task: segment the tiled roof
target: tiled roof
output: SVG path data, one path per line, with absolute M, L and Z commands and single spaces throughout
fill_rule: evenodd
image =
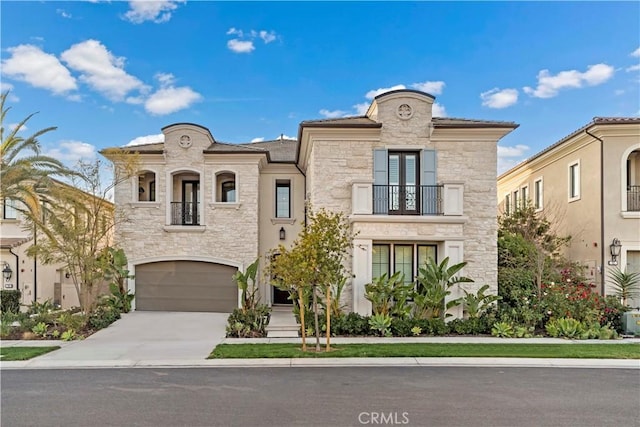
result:
M 519 126 L 515 122 L 497 121 L 480 120 L 472 119 L 468 119 L 448 117 L 433 117 L 432 120 L 435 127 L 499 127 L 516 128 Z
M 212 144 L 203 152 L 207 153 L 213 153 L 217 152 L 224 153 L 238 153 L 242 152 L 247 153 L 264 153 L 268 151 L 261 148 L 249 146 L 244 144 L 236 144 L 230 143 L 216 142 Z
M 368 126 L 381 126 L 381 124 L 365 116 L 351 116 L 353 117 L 333 118 L 329 119 L 307 120 L 301 122 L 301 126 L 325 126 L 329 127 L 334 126 L 349 126 L 354 125 L 356 126 L 361 125 Z
M 498 176 L 498 180 L 521 166 L 530 162 L 561 145 L 573 137 L 584 132 L 591 127 L 597 124 L 640 124 L 640 117 L 594 117 L 591 122 L 590 122 L 568 135 L 537 153 L 529 158 L 524 160 L 515 166 Z
M 0 248 L 5 249 L 9 249 L 14 248 L 32 239 L 29 237 L 14 237 L 16 238 L 8 237 L 3 237 L 1 238 L 0 239 Z
M 242 144 L 244 145 L 263 149 L 269 151 L 270 160 L 274 162 L 295 162 L 296 158 L 296 152 L 298 141 L 294 139 L 279 139 L 275 140 L 256 142 L 248 144 Z
M 152 152 L 162 151 L 164 148 L 164 143 L 152 143 L 148 144 L 144 144 L 129 146 L 120 147 L 120 149 L 127 150 L 133 152 L 147 153 Z

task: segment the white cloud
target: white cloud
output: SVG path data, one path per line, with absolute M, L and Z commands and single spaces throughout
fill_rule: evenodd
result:
M 56 9 L 56 13 L 57 13 L 64 18 L 70 19 L 73 16 L 69 13 L 68 13 L 63 9 Z
M 30 45 L 20 45 L 6 49 L 10 52 L 11 57 L 2 61 L 2 74 L 11 78 L 26 82 L 35 87 L 46 89 L 58 95 L 65 94 L 73 90 L 77 89 L 76 81 L 69 71 L 54 55 L 46 53 L 36 46 Z
M 269 44 L 277 39 L 277 34 L 273 31 L 260 30 L 258 31 L 252 29 L 248 32 L 232 27 L 227 30 L 226 34 L 237 37 L 227 41 L 227 47 L 232 51 L 236 53 L 250 53 L 255 50 L 254 40 L 261 39 L 265 44 Z
M 145 110 L 150 113 L 156 115 L 163 115 L 170 114 L 189 107 L 194 103 L 202 99 L 201 95 L 193 90 L 189 87 L 177 87 L 170 86 L 166 87 L 163 87 L 152 94 L 145 102 Z
M 432 109 L 432 116 L 437 117 L 446 117 L 447 114 L 444 106 L 438 103 L 434 103 Z
M 630 66 L 625 69 L 628 72 L 639 71 L 640 69 L 640 64 L 638 64 Z
M 494 88 L 490 90 L 482 93 L 481 92 L 480 96 L 482 100 L 482 105 L 491 108 L 499 109 L 508 107 L 513 105 L 517 103 L 518 97 L 518 91 L 515 89 L 504 89 Z
M 44 150 L 44 154 L 66 163 L 75 163 L 81 160 L 93 160 L 96 156 L 96 149 L 93 145 L 79 141 L 69 140 L 67 141 L 62 141 L 58 143 L 56 148 L 53 148 Z
M 260 31 L 259 32 L 259 36 L 264 42 L 266 44 L 270 43 L 276 40 L 276 35 L 274 31 L 266 32 L 268 31 L 262 30 Z
M 529 147 L 525 145 L 519 144 L 514 146 L 498 146 L 497 149 L 498 160 L 497 163 L 497 173 L 500 174 L 510 169 L 520 163 L 526 159 L 525 154 L 529 149 Z
M 613 67 L 606 64 L 602 64 L 590 65 L 585 72 L 574 70 L 562 71 L 555 75 L 551 75 L 547 69 L 542 70 L 537 74 L 538 86 L 534 89 L 530 87 L 524 87 L 524 92 L 531 96 L 539 98 L 550 98 L 556 96 L 560 90 L 567 88 L 580 88 L 585 85 L 594 86 L 605 82 L 611 78 L 615 71 Z
M 513 146 L 498 146 L 497 151 L 498 157 L 509 158 L 517 157 L 521 157 L 529 150 L 528 146 L 521 144 Z
M 358 115 L 365 115 L 370 105 L 370 103 L 366 102 L 362 103 L 361 103 L 353 105 L 353 107 L 356 111 Z
M 640 57 L 640 48 L 639 46 L 636 50 L 631 53 L 630 52 L 630 56 L 635 57 Z
M 334 118 L 343 117 L 348 114 L 348 113 L 342 110 L 335 110 L 331 111 L 326 109 L 321 109 L 319 112 L 321 115 L 327 118 Z
M 8 128 L 12 131 L 16 129 L 18 127 L 19 123 L 10 123 L 8 126 Z M 23 132 L 27 130 L 28 130 L 28 128 L 27 126 L 23 124 L 18 131 L 19 132 Z
M 251 143 L 263 142 L 266 139 L 263 137 L 256 137 L 258 138 L 253 138 L 251 141 Z
M 164 134 L 160 133 L 161 134 L 155 134 L 137 137 L 130 141 L 126 146 L 131 146 L 142 145 L 147 144 L 160 143 L 165 141 Z
M 72 46 L 61 54 L 61 58 L 69 67 L 82 73 L 80 79 L 94 89 L 113 101 L 123 101 L 127 94 L 133 90 L 144 88 L 144 84 L 137 78 L 129 74 L 124 70 L 125 58 L 115 56 L 99 41 L 90 39 Z
M 232 51 L 236 53 L 249 53 L 256 49 L 252 41 L 244 41 L 237 39 L 232 39 L 227 42 L 227 47 Z
M 622 89 L 618 89 L 614 91 L 614 94 L 618 96 L 624 94 L 625 92 L 626 91 Z
M 444 88 L 445 84 L 443 81 L 426 81 L 421 83 L 412 83 L 411 87 L 420 91 L 428 93 L 432 95 L 437 95 L 441 94 Z
M 405 85 L 399 84 L 401 85 L 396 85 L 391 87 L 385 88 L 379 88 L 375 90 L 372 90 L 366 93 L 365 97 L 368 99 L 372 100 L 377 96 L 383 93 L 384 93 L 396 90 L 406 89 Z
M 148 21 L 152 21 L 155 23 L 163 23 L 169 21 L 172 16 L 172 12 L 177 8 L 180 3 L 184 3 L 185 0 L 170 1 L 158 0 L 133 0 L 129 2 L 130 10 L 125 13 L 124 18 L 130 22 L 135 24 L 139 24 Z

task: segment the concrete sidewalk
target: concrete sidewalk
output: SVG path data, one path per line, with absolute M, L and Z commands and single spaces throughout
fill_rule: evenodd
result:
M 148 348 L 146 356 L 141 351 L 109 349 L 109 342 L 81 350 L 73 345 L 84 342 L 20 341 L 3 341 L 1 346 L 12 346 L 61 345 L 62 349 L 27 361 L 0 362 L 1 369 L 144 368 L 238 367 L 292 367 L 399 366 L 450 367 L 533 367 L 635 369 L 640 370 L 640 360 L 616 359 L 552 359 L 530 358 L 464 358 L 460 357 L 444 358 L 405 357 L 381 358 L 326 358 L 318 359 L 294 358 L 272 359 L 206 359 L 210 351 L 219 343 L 233 344 L 250 343 L 300 343 L 300 338 L 228 339 L 205 339 L 198 351 L 198 357 L 194 357 L 193 348 L 186 348 L 179 340 L 157 343 Z M 580 341 L 548 338 L 508 339 L 488 337 L 422 337 L 390 338 L 358 337 L 356 338 L 332 338 L 332 344 L 361 343 L 462 343 L 541 344 L 571 345 L 576 343 L 598 345 L 627 345 L 640 343 L 638 338 L 602 341 L 596 340 L 586 340 Z M 120 346 L 123 344 L 111 342 L 111 346 Z M 111 358 L 103 357 L 107 354 L 112 354 Z M 101 353 L 108 350 L 112 353 Z

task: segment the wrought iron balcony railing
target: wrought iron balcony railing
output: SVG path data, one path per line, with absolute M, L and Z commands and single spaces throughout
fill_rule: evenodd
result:
M 198 208 L 198 203 L 190 202 L 171 202 L 171 225 L 200 225 L 199 217 Z
M 632 185 L 627 187 L 627 211 L 640 211 L 640 185 Z
M 411 185 L 373 185 L 373 214 L 379 214 L 402 215 L 443 215 L 442 202 L 442 197 L 443 185 L 425 185 L 421 186 Z

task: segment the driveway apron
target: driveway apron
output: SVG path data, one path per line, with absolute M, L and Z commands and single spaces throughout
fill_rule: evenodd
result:
M 147 360 L 165 360 L 169 361 L 205 359 L 214 347 L 224 339 L 226 322 L 228 314 L 223 313 L 181 312 L 134 312 L 121 315 L 121 319 L 83 340 L 74 342 L 56 351 L 36 358 L 39 362 L 84 361 L 120 362 L 131 363 Z

